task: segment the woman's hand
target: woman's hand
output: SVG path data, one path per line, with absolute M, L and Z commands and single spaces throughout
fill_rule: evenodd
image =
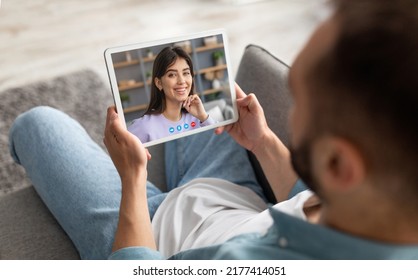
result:
M 124 128 L 115 110 L 115 106 L 110 106 L 107 111 L 107 116 L 104 137 L 104 143 L 115 166 L 121 178 L 122 182 L 127 181 L 125 180 L 132 182 L 139 178 L 140 172 L 146 172 L 147 161 L 152 157 L 139 140 L 139 139 Z
M 225 129 L 235 140 L 235 141 L 248 150 L 254 152 L 261 145 L 263 145 L 263 141 L 271 131 L 268 126 L 266 120 L 263 110 L 255 95 L 253 94 L 246 95 L 236 83 L 235 86 L 239 116 L 239 120 L 232 124 L 224 127 L 220 127 L 215 130 L 215 134 L 221 134 Z
M 204 122 L 208 117 L 208 115 L 205 110 L 205 109 L 201 100 L 197 94 L 193 94 L 193 95 L 188 96 L 186 100 L 183 103 L 183 108 L 184 108 L 191 114 L 200 120 L 200 122 Z

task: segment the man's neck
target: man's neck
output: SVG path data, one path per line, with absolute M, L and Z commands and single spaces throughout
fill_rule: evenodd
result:
M 318 223 L 323 224 L 335 229 L 358 237 L 381 242 L 396 244 L 418 244 L 418 220 L 412 221 L 405 217 L 414 217 L 411 215 L 405 215 L 399 211 L 401 209 L 382 209 L 380 204 L 371 204 L 367 210 L 361 211 L 360 207 L 354 207 L 348 211 L 341 211 L 332 209 L 323 204 L 320 210 Z M 375 211 L 369 209 L 371 207 L 375 207 Z
M 318 196 L 316 195 L 312 195 L 312 196 L 308 198 L 305 202 L 303 206 L 303 210 L 305 215 L 308 222 L 316 224 L 319 223 L 321 215 L 321 202 Z

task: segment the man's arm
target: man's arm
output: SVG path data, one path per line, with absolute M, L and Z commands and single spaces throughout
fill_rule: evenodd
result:
M 112 250 L 113 252 L 126 247 L 143 246 L 155 250 L 156 247 L 152 231 L 151 223 L 147 203 L 146 189 L 144 181 L 146 181 L 146 174 L 139 177 L 138 181 L 126 182 L 122 182 L 122 195 L 119 215 L 119 219 Z
M 108 109 L 105 132 L 104 143 L 121 178 L 122 186 L 122 194 L 119 217 L 119 221 L 112 250 L 114 252 L 120 249 L 128 247 L 146 247 L 152 249 L 156 248 L 151 225 L 147 203 L 146 188 L 147 170 L 146 172 L 147 161 L 150 157 L 150 155 L 137 138 L 132 134 L 122 127 L 120 120 L 113 106 Z
M 268 126 L 265 117 L 263 109 L 254 94 L 246 95 L 238 85 L 236 85 L 237 104 L 240 117 L 236 123 L 227 126 L 223 128 L 219 128 L 215 131 L 218 135 L 224 130 L 228 131 L 235 141 L 248 150 L 252 151 L 257 157 L 278 201 L 286 200 L 297 179 L 297 177 L 292 167 L 290 157 L 290 152 Z
M 269 129 L 264 138 L 263 142 L 252 150 L 260 164 L 278 202 L 286 200 L 291 190 L 295 184 L 298 178 L 291 164 L 290 153 L 288 149 L 274 133 L 274 132 Z

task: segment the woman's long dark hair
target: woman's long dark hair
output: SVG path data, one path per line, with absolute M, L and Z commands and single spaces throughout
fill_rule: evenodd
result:
M 185 59 L 190 69 L 190 72 L 193 78 L 194 76 L 193 64 L 189 54 L 180 47 L 165 47 L 157 56 L 154 62 L 153 67 L 151 85 L 151 94 L 149 106 L 144 114 L 159 114 L 163 113 L 166 108 L 166 98 L 163 90 L 159 90 L 155 84 L 155 78 L 161 79 L 162 76 L 164 76 L 169 66 L 173 64 L 178 57 Z M 192 95 L 194 92 L 194 81 L 192 81 L 191 89 L 189 95 Z M 185 110 L 184 108 L 181 110 Z

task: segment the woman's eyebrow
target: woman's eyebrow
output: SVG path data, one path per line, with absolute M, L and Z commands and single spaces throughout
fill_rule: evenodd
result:
M 171 72 L 178 72 L 178 70 L 176 69 L 168 69 L 166 72 L 166 73 Z M 190 70 L 190 69 L 188 66 L 186 69 L 185 67 L 182 71 Z

